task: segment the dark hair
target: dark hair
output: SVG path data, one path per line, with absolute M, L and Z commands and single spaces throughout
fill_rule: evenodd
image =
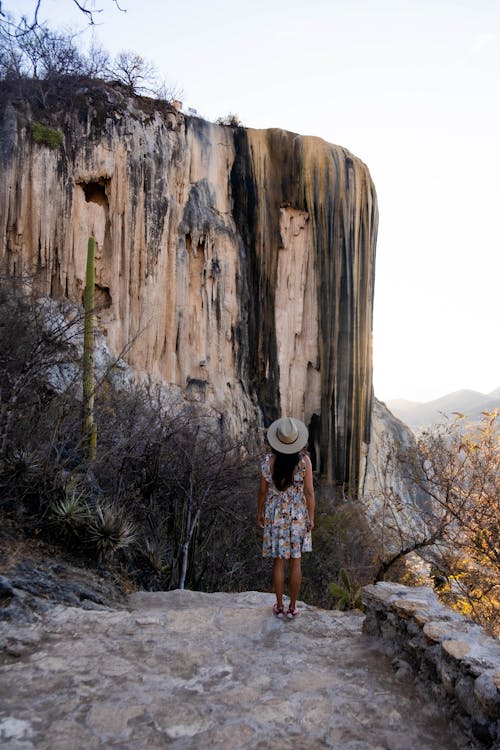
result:
M 273 451 L 275 458 L 272 472 L 272 476 L 275 487 L 281 491 L 285 490 L 292 484 L 294 471 L 295 468 L 299 462 L 301 455 L 300 453 L 287 454 L 281 453 L 273 449 Z

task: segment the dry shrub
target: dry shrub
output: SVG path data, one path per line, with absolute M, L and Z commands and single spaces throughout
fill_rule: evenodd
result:
M 81 430 L 81 381 L 64 388 L 54 386 L 53 369 L 71 364 L 78 374 L 79 364 L 73 338 L 81 335 L 81 316 L 47 328 L 47 316 L 40 313 L 40 304 L 5 286 L 0 291 L 0 486 L 3 496 L 1 511 L 28 533 L 41 530 L 46 539 L 80 554 L 100 560 L 118 559 L 140 585 L 150 588 L 190 587 L 208 590 L 233 588 L 242 579 L 250 580 L 254 562 L 249 563 L 244 551 L 253 549 L 256 462 L 244 445 L 231 443 L 221 433 L 219 424 L 197 408 L 173 408 L 160 390 L 138 385 L 118 389 L 109 377 L 96 389 L 95 416 L 98 432 L 97 460 L 89 464 L 83 449 Z

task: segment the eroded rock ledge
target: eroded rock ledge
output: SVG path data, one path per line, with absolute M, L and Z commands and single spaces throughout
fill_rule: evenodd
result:
M 408 587 L 395 583 L 384 582 L 364 588 L 363 600 L 368 610 L 363 628 L 365 633 L 383 638 L 389 645 L 401 673 L 413 671 L 419 678 L 427 683 L 429 690 L 439 702 L 445 704 L 461 727 L 481 742 L 484 747 L 500 748 L 500 642 L 486 634 L 483 628 L 441 604 L 432 589 L 425 587 Z

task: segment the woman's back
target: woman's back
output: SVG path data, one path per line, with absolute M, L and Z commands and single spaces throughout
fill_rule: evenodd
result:
M 304 477 L 306 469 L 306 464 L 303 454 L 298 454 L 295 462 L 288 466 L 280 464 L 280 457 L 275 454 L 267 454 L 262 465 L 262 473 L 268 485 L 268 492 L 290 494 L 290 492 L 303 492 Z
M 314 525 L 314 493 L 311 461 L 305 451 L 309 431 L 304 423 L 294 418 L 284 417 L 273 422 L 267 429 L 268 442 L 274 453 L 268 454 L 262 462 L 258 496 L 257 523 L 263 530 L 263 557 L 273 557 L 273 584 L 276 595 L 276 603 L 273 608 L 274 615 L 284 617 L 283 599 L 285 576 L 285 561 L 289 561 L 290 602 L 286 615 L 292 620 L 298 613 L 296 603 L 301 581 L 301 553 L 312 551 L 311 532 Z
M 277 452 L 273 452 L 272 458 L 270 460 L 270 467 L 274 484 L 277 489 L 284 490 L 294 482 L 296 470 L 300 463 L 302 458 L 302 453 L 298 452 L 289 454 L 285 454 Z

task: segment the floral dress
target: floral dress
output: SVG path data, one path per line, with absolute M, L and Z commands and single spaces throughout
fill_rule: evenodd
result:
M 274 485 L 270 466 L 271 454 L 267 454 L 262 464 L 262 474 L 267 483 L 267 492 L 264 510 L 263 557 L 300 558 L 302 552 L 312 552 L 311 533 L 307 532 L 308 514 L 304 491 L 304 479 L 306 468 L 306 463 L 302 455 L 294 471 L 292 484 L 286 489 L 282 491 L 278 490 Z

